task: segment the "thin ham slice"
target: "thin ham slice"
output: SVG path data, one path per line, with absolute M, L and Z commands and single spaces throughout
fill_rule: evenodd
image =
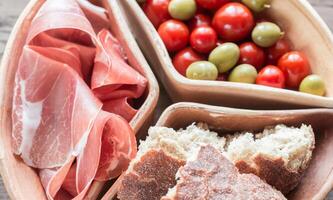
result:
M 117 114 L 121 116 L 129 122 L 136 114 L 137 112 L 137 110 L 132 107 L 129 103 L 128 101 L 129 101 L 127 97 L 123 97 L 125 98 L 114 99 L 108 100 L 104 102 L 103 103 L 103 110 Z
M 41 33 L 48 31 L 56 31 L 58 36 L 64 34 L 66 39 L 80 41 L 84 40 L 86 44 L 91 39 L 87 36 L 82 35 L 87 34 L 91 37 L 95 37 L 95 33 L 91 24 L 75 0 L 47 0 L 42 6 L 32 21 L 29 33 L 28 32 L 27 43 L 28 43 L 34 38 Z M 78 33 L 76 34 L 69 34 L 58 29 L 71 29 L 68 31 Z
M 136 98 L 140 97 L 143 93 L 146 87 L 147 82 L 145 78 L 143 77 L 136 71 L 126 63 L 121 55 L 120 49 L 114 48 L 119 46 L 119 45 L 110 32 L 104 29 L 97 36 L 99 42 L 102 46 L 97 46 L 97 51 L 95 60 L 95 64 L 92 76 L 91 83 L 91 87 L 95 93 L 97 97 L 103 100 L 126 97 L 132 98 Z
M 136 153 L 136 139 L 133 134 L 129 134 L 132 129 L 129 125 L 127 121 L 118 115 L 110 113 L 104 112 L 104 132 L 102 136 L 102 147 L 101 153 L 100 160 L 97 173 L 95 178 L 96 180 L 105 181 L 111 178 L 114 178 L 120 175 L 127 167 L 131 159 L 135 157 Z
M 65 179 L 67 175 L 71 168 L 71 166 L 75 158 L 73 157 L 71 158 L 70 158 L 66 164 L 59 168 L 49 169 L 42 169 L 39 174 L 41 178 L 42 185 L 44 186 L 46 194 L 48 199 L 53 199 L 57 194 L 61 187 L 61 185 L 60 183 L 64 182 Z
M 13 152 L 21 156 L 25 163 L 39 170 L 39 174 L 48 199 L 83 199 L 93 180 L 108 180 L 117 176 L 127 167 L 129 162 L 136 154 L 136 141 L 133 131 L 126 120 L 130 120 L 137 112 L 127 102 L 142 95 L 147 83 L 146 79 L 127 64 L 125 56 L 120 45 L 110 32 L 105 29 L 96 35 L 95 30 L 101 29 L 92 26 L 87 17 L 94 22 L 98 21 L 100 25 L 106 22 L 107 17 L 103 16 L 101 10 L 90 4 L 79 0 L 83 11 L 75 0 L 47 0 L 33 19 L 27 38 L 26 45 L 23 49 L 15 79 L 12 119 L 13 123 L 12 140 Z M 101 100 L 107 103 L 107 109 L 102 110 Z
M 16 153 L 21 155 L 24 161 L 29 165 L 38 168 L 51 168 L 63 166 L 71 155 L 78 155 L 85 143 L 96 118 L 102 107 L 102 103 L 92 95 L 90 90 L 77 73 L 69 65 L 53 60 L 38 53 L 27 45 L 23 50 L 16 76 L 16 81 L 14 93 L 13 116 L 13 124 L 14 148 Z
M 79 58 L 80 64 L 80 74 L 82 74 L 83 79 L 87 82 L 89 82 L 89 76 L 91 76 L 92 71 L 92 67 L 93 65 L 96 52 L 96 48 L 95 47 L 85 46 L 81 44 L 57 38 L 46 33 L 40 33 L 40 34 L 33 38 L 34 39 L 28 43 L 31 45 L 43 47 L 51 47 L 56 48 L 60 51 L 61 50 L 66 51 L 70 51 L 75 57 Z M 74 32 L 69 32 L 68 28 L 67 30 L 65 30 L 67 34 L 72 35 L 73 33 Z M 56 30 L 59 32 L 60 32 L 60 30 Z M 56 31 L 53 31 L 53 33 L 56 32 Z
M 42 55 L 49 58 L 56 60 L 62 63 L 66 64 L 74 69 L 79 75 L 79 76 L 83 77 L 81 70 L 81 63 L 78 54 L 78 49 L 75 48 L 61 49 L 62 48 L 48 47 L 30 46 L 30 48 Z
M 88 19 L 91 23 L 96 33 L 103 29 L 108 28 L 106 29 L 110 28 L 110 24 L 108 19 L 107 16 L 107 12 L 105 9 L 98 6 L 96 6 L 88 1 L 89 0 L 77 0 L 81 8 Z

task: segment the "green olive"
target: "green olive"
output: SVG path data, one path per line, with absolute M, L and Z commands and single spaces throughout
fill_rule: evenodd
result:
M 173 18 L 181 20 L 187 20 L 191 18 L 195 15 L 196 9 L 196 4 L 195 0 L 171 0 L 171 2 L 169 4 L 168 9 L 169 13 Z
M 206 61 L 198 61 L 193 63 L 187 68 L 186 73 L 186 77 L 190 79 L 201 80 L 216 80 L 218 76 L 218 71 L 216 67 L 213 63 Z
M 305 77 L 301 83 L 299 89 L 299 91 L 315 95 L 324 96 L 325 92 L 325 84 L 321 77 L 317 75 L 310 75 L 306 77 Z
M 248 83 L 255 83 L 257 75 L 257 71 L 255 67 L 251 65 L 247 64 L 241 64 L 234 68 L 229 76 L 229 81 L 233 82 Z
M 226 72 L 232 68 L 236 65 L 239 59 L 240 54 L 240 50 L 238 46 L 236 44 L 228 42 L 229 43 L 224 43 L 215 48 L 210 54 L 208 60 L 217 66 L 219 72 L 222 73 Z
M 261 12 L 267 8 L 271 7 L 270 6 L 270 0 L 242 0 L 243 5 L 244 4 L 252 10 L 252 11 L 257 12 Z
M 255 43 L 259 46 L 264 47 L 269 47 L 275 44 L 281 37 L 284 34 L 281 30 L 279 26 L 273 23 L 269 22 L 260 22 L 262 23 L 258 23 L 252 32 L 252 38 Z

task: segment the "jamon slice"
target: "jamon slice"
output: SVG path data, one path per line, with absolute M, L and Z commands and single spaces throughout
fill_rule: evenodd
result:
M 75 43 L 86 44 L 93 44 L 91 38 L 96 37 L 95 33 L 91 24 L 82 11 L 78 4 L 75 0 L 47 0 L 42 6 L 34 18 L 31 24 L 27 39 L 28 44 L 39 34 L 48 31 L 53 31 L 55 33 L 47 32 L 53 34 L 54 37 L 65 39 L 69 41 L 75 41 Z M 76 34 L 69 34 L 65 31 L 60 29 L 69 29 L 69 31 Z M 79 30 L 74 32 L 73 30 Z
M 180 168 L 177 173 L 180 179 L 175 187 L 170 190 L 167 195 L 161 198 L 161 200 L 185 200 L 189 199 L 194 200 L 211 200 L 215 199 L 234 200 L 234 199 L 241 200 L 286 200 L 282 193 L 276 190 L 256 176 L 252 174 L 240 174 L 235 166 L 228 159 L 224 157 L 220 151 L 209 145 L 205 146 L 202 146 L 193 160 L 187 161 L 186 165 Z
M 26 43 L 31 45 L 47 47 L 56 47 L 64 49 L 73 48 L 77 48 L 78 50 L 82 66 L 81 70 L 86 81 L 91 74 L 95 53 L 94 42 L 96 42 L 96 35 L 91 24 L 84 14 L 75 0 L 47 0 L 42 6 L 33 20 L 29 31 Z
M 34 46 L 30 46 L 31 49 L 40 54 L 51 59 L 58 61 L 62 63 L 66 64 L 72 68 L 82 77 L 81 68 L 81 63 L 78 54 L 78 49 L 74 48 L 64 49 L 52 47 L 44 47 Z
M 53 197 L 57 195 L 58 190 L 62 187 L 62 190 L 67 192 L 70 197 L 70 199 L 75 197 L 79 199 L 79 195 L 83 197 L 88 190 L 90 185 L 95 178 L 104 181 L 117 176 L 125 169 L 130 161 L 136 155 L 136 141 L 131 129 L 126 121 L 120 117 L 111 113 L 103 112 L 102 110 L 98 116 L 94 125 L 89 135 L 87 143 L 83 150 L 77 158 L 77 162 L 73 165 L 67 173 L 66 179 L 60 175 L 60 172 L 53 171 L 51 175 L 54 179 L 43 178 L 50 175 L 51 170 L 44 170 L 44 173 L 40 174 L 42 179 L 49 180 L 44 182 L 45 188 L 52 188 L 46 191 L 48 196 Z M 50 172 L 45 175 L 45 171 Z M 61 181 L 58 180 L 62 177 Z M 50 187 L 51 184 L 54 187 Z
M 129 105 L 128 98 L 124 97 L 126 98 L 113 99 L 103 102 L 103 110 L 116 114 L 120 115 L 121 116 L 129 122 L 136 114 L 137 112 L 136 108 L 135 110 L 130 104 Z
M 88 190 L 90 185 L 94 179 L 99 179 L 104 181 L 117 176 L 126 168 L 131 159 L 135 156 L 136 150 L 136 141 L 134 136 L 131 129 L 126 121 L 120 117 L 111 113 L 101 111 L 89 135 L 88 141 L 84 149 L 78 157 L 76 163 L 72 165 L 70 169 L 66 168 L 67 172 L 63 169 L 49 170 L 42 170 L 41 177 L 47 194 L 50 199 L 54 198 L 65 199 L 82 199 Z M 62 176 L 66 174 L 66 178 Z M 66 193 L 64 195 L 58 193 Z
M 74 160 L 74 157 L 71 157 L 63 166 L 59 168 L 49 169 L 42 169 L 39 174 L 43 186 L 46 192 L 47 198 L 49 199 L 53 199 L 54 195 L 55 197 L 56 195 L 62 185 L 59 183 L 63 183 L 67 175 L 71 168 L 71 166 Z
M 91 23 L 96 33 L 103 29 L 108 29 L 110 25 L 109 21 L 107 17 L 107 12 L 104 8 L 97 6 L 96 6 L 88 1 L 89 0 L 77 0 L 81 8 L 88 19 Z
M 130 162 L 135 156 L 137 152 L 136 138 L 135 137 L 132 129 L 129 125 L 127 121 L 118 115 L 101 111 L 103 112 L 100 113 L 104 115 L 104 123 L 103 125 L 104 129 L 102 137 L 102 147 L 100 156 L 100 160 L 97 173 L 96 174 L 95 179 L 101 181 L 105 181 L 116 177 L 120 175 L 126 169 Z
M 71 67 L 66 64 L 55 61 L 36 52 L 27 45 L 23 51 L 16 77 L 16 81 L 14 93 L 13 114 L 13 142 L 14 152 L 20 155 L 28 165 L 38 168 L 51 168 L 63 166 L 70 157 L 78 155 L 86 143 L 88 135 L 102 106 L 102 104 L 92 95 L 90 90 L 75 71 Z
M 76 174 L 77 164 L 76 162 L 72 164 L 70 169 L 67 174 L 65 179 L 61 185 L 61 189 L 57 192 L 65 192 L 69 194 L 66 196 L 70 196 L 72 199 L 75 195 L 76 197 L 78 193 L 76 182 Z
M 146 87 L 147 83 L 146 79 L 126 63 L 121 55 L 120 51 L 114 48 L 115 46 L 119 46 L 118 42 L 114 38 L 109 31 L 104 29 L 97 36 L 99 41 L 102 46 L 97 46 L 97 51 L 93 73 L 92 75 L 91 86 L 97 97 L 103 101 L 105 100 L 121 98 L 125 97 L 132 98 L 136 98 L 140 97 L 143 93 Z
M 36 36 L 30 43 L 30 45 L 32 45 L 42 47 L 51 47 L 57 49 L 59 50 L 57 51 L 68 51 L 80 61 L 80 65 L 78 66 L 79 70 L 75 68 L 85 81 L 89 81 L 90 80 L 89 76 L 91 75 L 95 56 L 96 52 L 96 48 L 95 47 L 85 46 L 84 45 L 65 40 L 57 38 L 48 34 L 43 32 Z M 61 29 L 61 31 L 65 31 L 68 35 L 73 35 L 73 31 L 72 33 L 68 28 L 67 30 Z M 54 58 L 55 60 L 62 61 L 61 58 Z M 79 33 L 83 34 L 82 32 Z

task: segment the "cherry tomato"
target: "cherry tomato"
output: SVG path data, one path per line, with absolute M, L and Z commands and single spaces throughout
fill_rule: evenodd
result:
M 254 66 L 257 70 L 260 70 L 265 60 L 265 55 L 264 50 L 256 45 L 255 43 L 251 42 L 247 42 L 240 45 L 240 54 L 239 63 L 242 64 L 250 64 Z
M 213 18 L 212 24 L 215 29 L 222 38 L 223 39 L 229 41 L 238 41 L 244 39 L 249 36 L 254 26 L 254 19 L 253 15 L 249 9 L 245 6 L 240 3 L 234 2 L 232 3 L 228 3 L 219 9 L 215 14 Z
M 197 51 L 201 53 L 208 53 L 216 47 L 217 41 L 217 35 L 214 29 L 210 27 L 206 26 L 202 26 L 195 29 L 193 31 L 190 36 L 190 43 L 192 48 Z
M 298 88 L 299 85 L 303 78 L 310 74 L 310 66 L 308 61 L 306 57 L 303 53 L 297 51 L 293 51 L 285 54 L 280 58 L 278 62 L 278 66 L 282 71 L 284 74 L 286 79 L 286 83 L 287 87 L 294 88 Z
M 286 40 L 282 39 L 280 39 L 275 45 L 269 48 L 268 47 L 267 54 L 267 62 L 270 64 L 276 64 L 280 57 L 284 55 L 286 53 L 290 51 L 291 49 L 288 42 Z
M 225 4 L 231 1 L 232 0 L 196 0 L 197 3 L 200 7 L 211 10 L 213 9 L 215 9 L 213 10 L 218 9 Z
M 190 48 L 185 48 L 176 54 L 173 59 L 173 64 L 177 71 L 184 76 L 186 76 L 186 71 L 189 65 L 197 61 L 204 60 L 204 57 L 198 54 Z
M 256 84 L 274 87 L 279 88 L 284 88 L 285 86 L 285 77 L 282 71 L 277 67 L 272 65 L 267 65 L 269 66 L 264 67 L 259 73 L 256 79 Z
M 205 15 L 200 13 L 198 14 L 197 14 L 189 21 L 188 25 L 190 30 L 194 30 L 195 28 L 203 26 L 210 26 L 211 22 L 211 18 L 207 15 Z
M 177 51 L 182 49 L 187 45 L 189 38 L 189 31 L 187 27 L 183 22 L 176 20 L 171 19 L 161 24 L 159 28 L 158 27 L 158 32 L 168 51 L 172 52 Z
M 152 23 L 155 27 L 155 28 L 159 27 L 160 24 L 167 20 L 171 18 L 171 17 L 168 11 L 168 7 L 170 0 L 147 0 L 145 4 L 143 6 L 143 10 L 148 18 Z

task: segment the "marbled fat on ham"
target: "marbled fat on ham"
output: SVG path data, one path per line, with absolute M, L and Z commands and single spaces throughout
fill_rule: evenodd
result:
M 118 176 L 127 166 L 129 162 L 136 154 L 136 141 L 133 131 L 127 122 L 135 115 L 136 111 L 128 102 L 135 98 L 139 98 L 144 93 L 147 83 L 146 79 L 127 64 L 125 56 L 118 42 L 107 29 L 101 29 L 108 24 L 105 10 L 82 0 L 47 0 L 36 15 L 31 24 L 26 43 L 23 49 L 15 79 L 12 117 L 13 123 L 12 140 L 13 152 L 21 157 L 26 164 L 37 169 L 46 192 L 48 199 L 83 199 L 87 192 L 93 180 L 100 180 L 104 181 Z

